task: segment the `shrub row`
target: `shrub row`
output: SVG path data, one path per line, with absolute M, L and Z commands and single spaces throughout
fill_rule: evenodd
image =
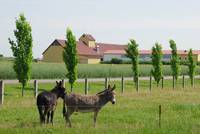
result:
M 131 64 L 131 61 L 124 61 L 120 59 L 117 58 L 113 58 L 109 61 L 101 61 L 101 64 Z M 140 61 L 139 64 L 150 64 L 148 65 L 152 64 L 152 61 Z M 163 65 L 169 65 L 172 63 L 169 61 L 163 61 Z M 180 61 L 180 65 L 187 65 L 188 64 L 187 61 Z M 200 65 L 200 62 L 197 62 L 197 65 Z

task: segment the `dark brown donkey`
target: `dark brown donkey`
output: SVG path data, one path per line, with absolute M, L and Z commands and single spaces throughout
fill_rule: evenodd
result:
M 46 122 L 45 121 L 45 119 L 47 115 L 46 123 L 49 123 L 49 118 L 51 115 L 51 120 L 50 120 L 53 126 L 53 118 L 55 109 L 57 104 L 57 100 L 59 97 L 64 98 L 65 92 L 65 87 L 64 89 L 62 81 L 58 82 L 56 80 L 56 86 L 50 91 L 44 91 L 40 93 L 37 97 L 37 105 L 40 116 L 40 120 L 41 124 Z
M 64 117 L 65 115 L 66 122 L 70 123 L 69 124 L 69 127 L 71 127 L 71 125 L 70 116 L 71 116 L 73 112 L 94 112 L 94 128 L 96 124 L 96 120 L 98 113 L 103 106 L 110 101 L 113 104 L 115 104 L 115 94 L 114 89 L 116 88 L 115 84 L 111 89 L 111 87 L 109 84 L 108 88 L 103 91 L 100 92 L 95 95 L 91 96 L 75 94 L 65 95 L 64 99 L 63 112 Z M 67 107 L 67 113 L 66 111 L 65 104 Z

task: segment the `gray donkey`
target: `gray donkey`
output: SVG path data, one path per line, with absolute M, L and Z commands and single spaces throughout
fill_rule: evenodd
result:
M 94 127 L 96 126 L 96 122 L 97 116 L 99 112 L 104 105 L 110 101 L 113 104 L 115 104 L 116 100 L 115 99 L 115 93 L 114 91 L 116 87 L 115 85 L 111 88 L 110 84 L 108 87 L 108 88 L 103 91 L 100 92 L 95 95 L 90 96 L 86 95 L 72 94 L 68 95 L 66 94 L 63 100 L 64 100 L 63 107 L 63 115 L 65 116 L 66 122 L 67 123 L 68 121 L 69 127 L 73 126 L 71 124 L 70 117 L 72 114 L 72 113 L 76 111 L 77 112 L 94 112 Z M 65 104 L 67 107 L 67 113 L 66 111 Z

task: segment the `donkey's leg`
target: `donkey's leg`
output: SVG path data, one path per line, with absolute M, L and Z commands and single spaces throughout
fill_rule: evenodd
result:
M 53 121 L 54 111 L 55 110 L 51 111 L 51 122 L 53 126 Z
M 66 122 L 67 123 L 68 122 L 69 123 L 69 127 L 72 127 L 70 117 L 71 115 L 74 111 L 75 110 L 71 108 L 67 108 L 67 112 L 65 116 Z
M 56 106 L 55 104 L 51 110 L 51 115 L 50 113 L 51 117 L 51 122 L 53 126 L 53 122 L 54 112 L 56 109 L 57 102 L 56 101 Z
M 47 121 L 46 118 L 46 116 L 48 112 L 48 107 L 45 107 L 44 113 L 43 116 L 43 120 L 45 124 L 45 119 L 46 121 L 47 123 L 48 118 Z
M 95 111 L 94 112 L 94 124 L 93 124 L 95 128 L 96 126 L 96 121 L 99 110 Z
M 47 114 L 47 125 L 49 122 L 49 118 L 51 113 L 50 109 Z
M 38 109 L 40 118 L 40 122 L 42 125 L 43 121 L 43 113 L 42 106 L 38 106 Z

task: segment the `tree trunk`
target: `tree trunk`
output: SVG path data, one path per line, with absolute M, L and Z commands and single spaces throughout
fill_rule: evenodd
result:
M 24 95 L 24 87 L 26 86 L 22 85 L 22 98 Z
M 191 80 L 191 85 L 194 89 L 194 77 L 192 77 Z
M 73 85 L 71 83 L 70 85 L 71 93 L 73 89 Z

